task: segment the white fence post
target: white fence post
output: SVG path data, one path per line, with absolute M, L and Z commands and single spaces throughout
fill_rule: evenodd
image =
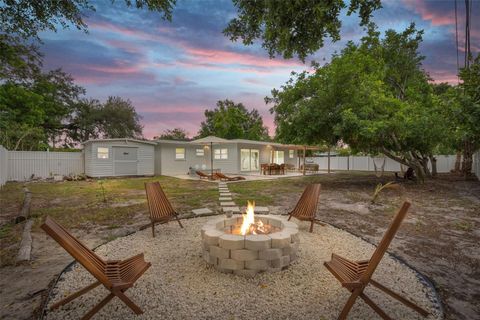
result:
M 6 149 L 1 145 L 0 146 L 0 188 L 5 184 L 8 179 L 8 150 Z

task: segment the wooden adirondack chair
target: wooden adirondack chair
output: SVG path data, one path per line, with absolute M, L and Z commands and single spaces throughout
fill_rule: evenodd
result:
M 297 203 L 295 207 L 289 214 L 289 220 L 294 217 L 302 221 L 310 221 L 311 225 L 309 231 L 309 232 L 313 232 L 313 227 L 314 223 L 325 225 L 316 218 L 316 214 L 318 202 L 321 186 L 320 184 L 309 184 L 305 189 L 302 195 Z
M 333 253 L 331 261 L 323 263 L 327 269 L 341 282 L 342 286 L 351 292 L 351 296 L 346 303 L 338 319 L 346 319 L 348 314 L 358 297 L 362 298 L 368 305 L 384 319 L 390 320 L 391 318 L 367 296 L 363 292 L 368 283 L 372 285 L 411 308 L 425 317 L 430 313 L 410 301 L 382 285 L 371 278 L 381 260 L 405 217 L 410 206 L 410 202 L 405 202 L 394 218 L 377 248 L 369 260 L 355 261 L 348 260 Z
M 195 171 L 195 172 L 199 177 L 201 179 L 205 179 L 209 180 L 213 177 L 210 175 L 208 175 L 204 173 L 201 171 Z
M 217 173 L 214 173 L 214 177 L 222 181 L 234 181 L 245 180 L 245 178 L 241 176 L 230 177 L 223 174 L 219 172 L 215 172 Z
M 149 183 L 145 183 L 145 187 L 150 215 L 151 222 L 152 232 L 153 237 L 155 237 L 155 223 L 162 223 L 160 224 L 168 223 L 171 219 L 175 218 L 182 229 L 183 226 L 178 218 L 178 213 L 174 210 L 165 194 L 160 186 L 159 182 L 151 182 Z
M 82 319 L 89 319 L 110 301 L 115 296 L 122 300 L 136 315 L 144 313 L 132 300 L 125 295 L 125 291 L 133 286 L 137 279 L 152 265 L 144 260 L 143 253 L 122 261 L 105 261 L 94 252 L 77 239 L 58 223 L 51 218 L 47 216 L 45 222 L 41 227 L 44 231 L 56 241 L 78 262 L 98 280 L 94 283 L 65 298 L 51 306 L 50 310 L 55 309 L 73 300 L 102 284 L 111 293 L 90 310 Z

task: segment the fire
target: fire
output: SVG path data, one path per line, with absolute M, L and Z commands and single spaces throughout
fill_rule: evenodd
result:
M 254 214 L 255 203 L 256 202 L 252 201 L 253 202 L 247 201 L 247 207 L 246 214 L 243 214 L 243 222 L 241 226 L 241 230 L 240 231 L 241 235 L 246 235 L 250 230 L 250 226 L 254 224 L 255 223 Z
M 270 225 L 264 224 L 261 220 L 255 221 L 254 210 L 255 206 L 255 202 L 247 201 L 247 205 L 246 214 L 243 214 L 243 221 L 240 230 L 240 235 L 253 234 L 266 234 L 270 233 L 272 229 Z

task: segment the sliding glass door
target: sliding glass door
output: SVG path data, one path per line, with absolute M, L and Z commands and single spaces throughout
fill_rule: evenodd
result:
M 260 171 L 259 158 L 260 153 L 258 149 L 241 149 L 240 152 L 241 159 L 240 160 L 240 167 L 241 171 Z

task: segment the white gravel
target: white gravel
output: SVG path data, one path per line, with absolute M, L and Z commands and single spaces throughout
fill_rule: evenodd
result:
M 354 259 L 368 259 L 374 250 L 372 245 L 346 232 L 330 226 L 315 226 L 313 234 L 307 233 L 309 223 L 300 223 L 300 238 L 301 242 L 298 259 L 282 272 L 257 274 L 253 279 L 218 272 L 203 261 L 202 256 L 200 229 L 207 220 L 215 217 L 203 217 L 183 221 L 184 229 L 180 229 L 176 223 L 158 226 L 156 238 L 152 238 L 150 229 L 117 239 L 97 249 L 98 254 L 108 259 L 123 259 L 141 252 L 145 252 L 145 259 L 153 265 L 126 294 L 130 297 L 144 310 L 144 314 L 137 316 L 116 297 L 96 315 L 95 319 L 288 319 L 336 319 L 349 296 L 349 294 L 322 264 L 329 259 L 332 252 Z M 373 278 L 407 297 L 432 313 L 427 319 L 443 319 L 436 302 L 432 302 L 433 291 L 421 282 L 416 272 L 386 255 L 376 271 Z M 78 319 L 109 293 L 104 287 L 99 287 L 55 311 L 47 313 L 47 319 Z M 71 271 L 65 273 L 55 287 L 49 305 L 87 285 L 95 280 L 87 271 L 77 264 Z M 394 319 L 425 319 L 413 311 L 370 286 L 365 292 Z M 349 319 L 375 319 L 380 318 L 359 298 L 350 313 Z

